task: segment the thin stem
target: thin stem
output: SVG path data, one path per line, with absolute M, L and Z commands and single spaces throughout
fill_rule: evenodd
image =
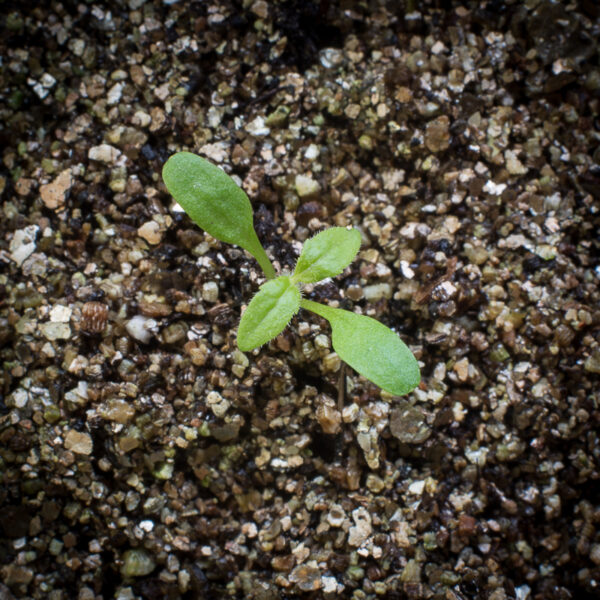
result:
M 330 308 L 322 304 L 303 298 L 300 303 L 302 308 L 309 310 L 315 313 L 324 318 L 328 318 L 324 314 L 328 308 L 331 310 Z
M 268 280 L 276 278 L 276 273 L 274 268 L 263 247 L 260 244 L 252 249 L 251 253 L 255 258 L 259 264 L 265 275 Z

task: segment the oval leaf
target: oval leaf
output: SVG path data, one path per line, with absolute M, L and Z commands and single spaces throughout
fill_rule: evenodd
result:
M 319 233 L 305 243 L 292 276 L 293 282 L 314 283 L 326 278 L 338 275 L 350 264 L 355 257 L 360 247 L 361 237 L 357 229 L 347 229 L 343 227 L 333 227 Z
M 175 199 L 195 223 L 214 237 L 222 241 L 240 246 L 255 257 L 268 278 L 273 278 L 276 274 L 254 230 L 252 206 L 245 192 L 220 168 L 197 155 L 187 152 L 180 152 L 170 157 L 163 168 L 162 176 L 168 190 Z
M 238 330 L 237 341 L 239 349 L 243 351 L 248 351 L 260 346 L 274 338 L 285 328 L 300 306 L 300 291 L 291 281 L 288 276 L 281 276 L 262 285 L 259 291 L 252 299 L 242 316 Z
M 413 390 L 420 383 L 420 371 L 416 358 L 396 333 L 378 321 L 369 317 L 338 309 L 307 300 L 302 300 L 301 306 L 314 312 L 328 320 L 332 329 L 332 344 L 339 357 L 359 373 L 387 392 L 397 395 L 404 395 Z

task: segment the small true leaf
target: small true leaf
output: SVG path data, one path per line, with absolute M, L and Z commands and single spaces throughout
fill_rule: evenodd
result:
M 294 282 L 314 283 L 328 277 L 333 277 L 341 273 L 355 257 L 360 247 L 361 237 L 357 229 L 348 229 L 341 227 L 334 227 L 324 230 L 305 242 L 292 277 Z
M 300 306 L 300 290 L 293 284 L 288 276 L 281 276 L 262 285 L 259 291 L 251 301 L 242 316 L 238 330 L 237 338 L 238 346 L 242 351 L 248 351 L 260 346 L 274 338 L 285 328 Z
M 375 319 L 307 300 L 302 300 L 301 306 L 314 312 L 328 320 L 332 329 L 332 344 L 334 349 L 341 358 L 359 373 L 383 389 L 395 395 L 407 394 L 420 383 L 420 373 L 418 363 L 410 350 L 393 331 Z
M 254 230 L 252 206 L 245 192 L 220 168 L 197 155 L 187 152 L 180 152 L 170 157 L 163 168 L 162 176 L 168 190 L 194 222 L 214 237 L 225 242 L 241 246 L 255 257 L 268 278 L 273 278 L 276 274 Z

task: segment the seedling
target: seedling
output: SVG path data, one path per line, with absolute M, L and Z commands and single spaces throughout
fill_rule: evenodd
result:
M 256 258 L 267 279 L 250 302 L 241 318 L 237 335 L 237 344 L 241 351 L 250 351 L 270 341 L 282 332 L 300 308 L 312 311 L 330 322 L 332 333 L 332 346 L 341 359 L 362 375 L 386 391 L 396 395 L 407 394 L 420 383 L 420 372 L 416 359 L 398 335 L 377 320 L 302 298 L 302 285 L 315 283 L 340 274 L 354 259 L 360 247 L 360 233 L 353 228 L 334 227 L 320 232 L 305 243 L 292 274 L 277 275 L 254 229 L 252 207 L 246 194 L 223 170 L 197 155 L 181 152 L 170 157 L 164 166 L 162 176 L 168 190 L 194 222 L 216 239 L 240 246 Z

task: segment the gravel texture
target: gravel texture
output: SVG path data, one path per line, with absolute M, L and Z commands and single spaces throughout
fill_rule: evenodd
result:
M 483 600 L 583 600 L 600 597 L 600 289 L 600 55 L 600 10 L 594 1 L 468 2 L 443 9 L 444 2 L 323 0 L 32 2 L 3 2 L 0 20 L 0 482 L 0 599 L 309 598 Z M 253 202 L 257 232 L 280 271 L 292 268 L 302 241 L 328 225 L 354 225 L 363 237 L 359 259 L 334 281 L 305 288 L 306 297 L 373 316 L 399 332 L 421 361 L 423 384 L 406 398 L 390 397 L 339 363 L 324 320 L 302 311 L 284 333 L 260 350 L 242 354 L 234 343 L 239 314 L 264 278 L 253 260 L 238 248 L 219 243 L 193 225 L 169 197 L 160 178 L 161 166 L 173 152 L 185 149 L 207 156 L 237 178 Z

